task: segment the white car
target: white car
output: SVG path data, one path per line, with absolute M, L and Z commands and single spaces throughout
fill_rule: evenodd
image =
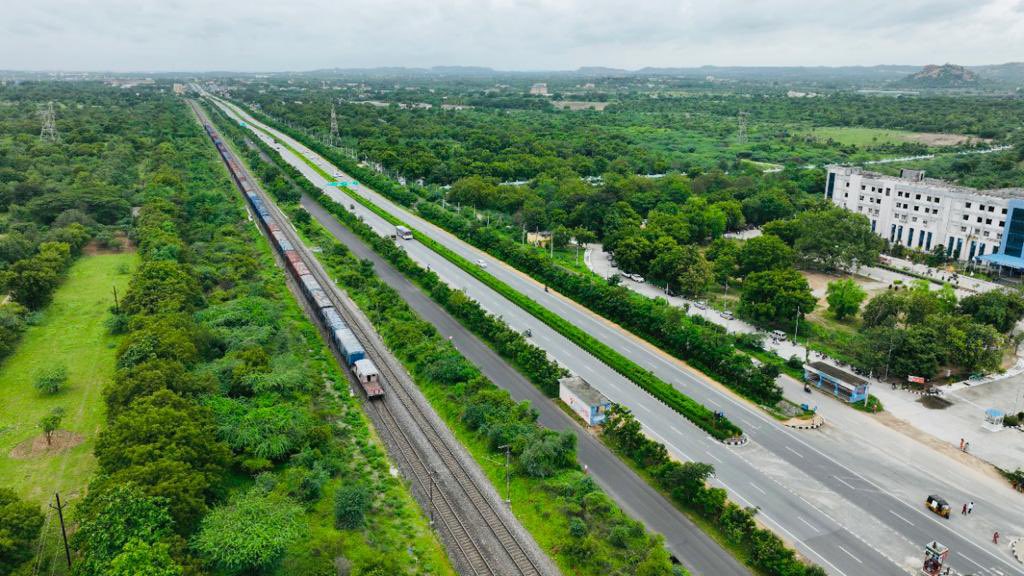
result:
M 734 319 L 734 315 L 730 312 L 728 311 L 724 311 L 720 313 L 721 317 L 727 320 L 731 320 Z
M 706 310 L 707 306 L 705 302 L 703 301 L 697 301 L 693 303 L 694 307 L 700 310 Z
M 474 262 L 480 267 L 483 268 L 487 268 L 487 263 L 482 259 L 478 259 Z

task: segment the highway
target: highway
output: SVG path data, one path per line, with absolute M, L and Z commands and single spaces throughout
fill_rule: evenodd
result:
M 314 200 L 304 195 L 300 203 L 325 229 L 346 246 L 359 258 L 373 261 L 376 275 L 398 292 L 418 315 L 435 326 L 440 333 L 451 337 L 453 344 L 493 382 L 509 391 L 516 401 L 528 400 L 539 413 L 538 423 L 546 427 L 557 430 L 570 430 L 577 436 L 577 455 L 580 462 L 587 465 L 594 480 L 633 517 L 641 520 L 651 529 L 665 536 L 667 548 L 694 574 L 721 576 L 743 576 L 751 573 L 681 513 L 598 440 L 586 431 L 490 347 L 428 296 Z
M 959 528 L 959 522 L 947 521 L 925 512 L 921 503 L 929 492 L 940 492 L 952 501 L 965 492 L 977 502 L 985 501 L 984 494 L 969 494 L 973 477 L 960 469 L 935 473 L 934 466 L 945 467 L 945 463 L 929 459 L 928 468 L 911 466 L 904 454 L 886 454 L 886 445 L 841 432 L 824 433 L 791 431 L 678 361 L 565 298 L 543 290 L 542 285 L 401 208 L 361 185 L 356 192 L 468 259 L 488 262 L 488 272 L 620 351 L 709 407 L 721 410 L 746 430 L 752 441 L 746 446 L 731 449 L 717 442 L 585 352 L 419 243 L 405 243 L 411 257 L 437 271 L 446 282 L 463 288 L 487 310 L 503 315 L 514 328 L 531 328 L 536 344 L 546 349 L 552 357 L 602 390 L 610 399 L 630 408 L 650 433 L 679 458 L 706 461 L 716 466 L 716 483 L 726 488 L 737 503 L 760 508 L 759 519 L 832 574 L 905 574 L 917 568 L 924 543 L 936 539 L 953 549 L 952 565 L 960 571 L 981 574 L 1024 574 L 1003 549 L 985 545 L 983 526 Z M 346 206 L 353 202 L 284 148 L 281 153 L 308 178 Z M 269 128 L 270 132 L 332 173 L 338 171 L 296 141 Z M 994 497 L 987 508 L 1021 518 L 1019 504 Z M 391 226 L 368 211 L 357 209 L 379 232 L 391 234 Z M 1003 534 L 1015 533 L 1003 526 Z M 245 115 L 251 127 L 255 120 Z

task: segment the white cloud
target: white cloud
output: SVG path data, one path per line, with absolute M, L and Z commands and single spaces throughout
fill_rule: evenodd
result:
M 832 65 L 894 63 L 916 64 L 950 62 L 973 64 L 1024 60 L 1024 0 L 619 0 L 291 0 L 287 2 L 228 0 L 7 0 L 0 26 L 0 69 L 170 70 L 301 70 L 325 67 L 481 65 L 507 69 L 567 69 L 589 64 L 621 67 L 719 65 Z

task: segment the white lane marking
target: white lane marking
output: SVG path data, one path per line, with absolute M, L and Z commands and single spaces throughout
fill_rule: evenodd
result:
M 672 431 L 677 434 L 682 434 L 680 430 L 674 426 L 672 425 L 669 426 Z
M 837 544 L 837 547 L 848 555 L 856 561 L 861 564 L 863 564 L 863 562 L 857 557 L 842 546 Z
M 961 553 L 960 556 L 967 560 L 973 564 L 984 570 L 985 568 L 977 562 L 972 559 L 964 554 Z
M 816 532 L 816 533 L 821 531 L 820 530 L 812 524 L 806 520 L 801 517 L 803 516 L 799 516 L 796 518 L 812 529 Z
M 708 398 L 707 401 L 709 403 L 720 408 L 723 407 L 718 402 L 711 398 Z
M 857 489 L 856 488 L 839 477 L 834 475 L 833 474 L 833 478 L 834 478 L 841 483 L 853 490 Z
M 804 456 L 792 448 L 788 446 L 785 446 L 785 448 L 794 454 L 801 458 L 804 458 Z
M 764 495 L 766 495 L 766 492 L 757 485 L 752 482 L 749 484 L 755 489 L 760 492 Z
M 714 455 L 709 451 L 705 451 L 706 455 L 713 459 L 714 460 L 722 464 L 722 460 Z
M 755 507 L 753 503 L 748 500 L 744 497 L 740 493 L 733 489 L 723 481 L 719 478 L 714 478 L 729 492 L 734 493 L 735 497 L 741 500 L 746 503 L 750 507 Z
M 679 449 L 673 444 L 669 442 L 663 437 L 659 434 L 650 428 L 645 425 L 641 424 L 642 426 L 647 432 L 656 437 L 669 448 L 674 450 L 684 459 L 691 462 L 695 461 L 695 460 Z
M 796 438 L 796 436 L 789 431 L 781 430 L 783 434 L 785 434 L 791 438 L 802 444 L 821 456 L 828 461 L 832 462 L 848 471 L 856 477 L 859 477 L 867 483 L 877 488 L 877 485 L 860 475 L 854 472 L 846 466 L 819 450 L 809 445 L 801 439 Z M 768 422 L 768 420 L 766 416 L 758 412 L 745 404 L 725 396 L 725 398 L 744 411 L 763 421 Z M 978 548 L 998 561 L 1002 564 L 1007 564 L 1004 560 L 1000 558 L 990 551 L 984 549 L 979 546 Z M 919 511 L 914 508 L 907 505 L 911 509 L 916 511 L 923 516 L 930 519 L 938 525 L 946 527 L 934 519 L 929 518 L 921 511 Z M 835 568 L 832 564 L 822 557 L 821 559 L 827 564 L 832 567 Z M 674 446 L 672 447 L 689 460 L 689 457 L 686 456 Z M 380 204 L 381 202 L 375 197 L 376 203 Z M 429 226 L 433 232 L 434 226 Z M 283 140 L 291 140 L 290 138 L 286 138 Z M 836 571 L 842 573 L 837 568 Z M 250 127 L 253 125 L 250 122 Z M 694 377 L 695 383 L 697 381 Z M 392 208 L 389 205 L 388 208 Z M 879 490 L 881 492 L 880 487 Z
M 900 519 L 912 526 L 914 526 L 914 524 L 908 520 L 906 518 L 891 510 L 889 510 L 890 513 Z
M 840 527 L 849 531 L 844 525 L 837 521 L 830 515 L 803 497 L 802 496 L 798 496 L 799 499 L 823 516 L 827 518 Z M 849 533 L 853 534 L 852 532 Z
M 844 572 L 839 569 L 826 558 L 815 550 L 808 544 L 797 537 L 787 529 L 762 511 L 759 511 L 758 515 L 776 526 L 790 537 L 792 541 L 802 544 L 806 549 L 810 551 L 815 555 L 823 562 L 829 566 L 833 571 L 841 576 L 848 576 Z
M 648 413 L 650 413 L 650 411 L 644 404 L 641 403 L 636 405 L 643 410 Z

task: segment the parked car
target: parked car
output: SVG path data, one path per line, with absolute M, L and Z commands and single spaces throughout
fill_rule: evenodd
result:
M 734 319 L 734 315 L 729 311 L 727 310 L 722 312 L 721 311 L 720 316 L 725 319 L 730 320 Z
M 780 330 L 772 330 L 771 335 L 772 339 L 777 340 L 784 340 L 787 338 L 787 334 Z
M 705 310 L 707 309 L 707 305 L 705 301 L 699 300 L 694 302 L 694 307 L 700 310 Z

